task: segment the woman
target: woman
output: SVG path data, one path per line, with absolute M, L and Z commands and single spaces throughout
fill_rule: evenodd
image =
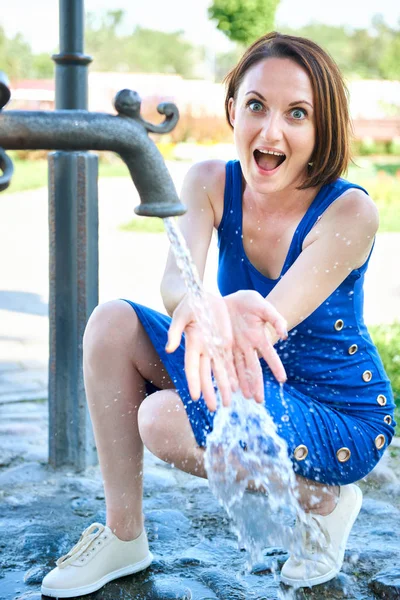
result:
M 239 161 L 206 161 L 190 168 L 181 195 L 189 210 L 179 221 L 194 261 L 202 278 L 213 227 L 219 231 L 219 296 L 206 295 L 225 353 L 225 362 L 217 355 L 212 356 L 194 315 L 174 259 L 170 254 L 161 287 L 165 307 L 172 319 L 129 301 L 114 301 L 98 307 L 89 320 L 84 341 L 85 383 L 105 488 L 107 527 L 92 525 L 78 544 L 43 581 L 43 594 L 67 597 L 94 591 L 111 579 L 146 568 L 151 562 L 142 516 L 142 463 L 143 443 L 157 456 L 183 470 L 204 477 L 203 454 L 216 405 L 211 368 L 225 404 L 229 404 L 231 391 L 240 386 L 244 395 L 264 402 L 288 445 L 303 508 L 311 513 L 324 535 L 333 564 L 291 556 L 282 568 L 281 581 L 294 586 L 316 585 L 332 579 L 341 569 L 347 539 L 362 504 L 361 490 L 353 483 L 367 475 L 379 461 L 394 432 L 392 389 L 363 321 L 363 281 L 378 225 L 377 209 L 365 190 L 340 178 L 349 164 L 349 118 L 345 88 L 336 64 L 319 46 L 303 38 L 271 33 L 254 43 L 227 77 L 226 114 L 233 131 Z M 284 379 L 287 408 L 283 407 L 278 388 Z M 185 331 L 186 349 L 180 341 Z M 281 419 L 286 409 L 289 419 Z

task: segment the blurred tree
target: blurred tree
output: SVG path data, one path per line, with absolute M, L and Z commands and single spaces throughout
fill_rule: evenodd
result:
M 176 73 L 186 77 L 192 76 L 195 68 L 195 50 L 191 44 L 183 39 L 183 35 L 181 31 L 169 33 L 138 27 L 129 36 L 121 33 L 125 11 L 119 10 L 108 12 L 99 19 L 92 13 L 88 13 L 85 39 L 87 52 L 94 57 L 94 69 L 100 71 L 116 71 Z
M 31 72 L 32 60 L 31 50 L 29 45 L 19 33 L 12 38 L 7 37 L 3 27 L 0 24 L 0 70 L 4 71 L 11 80 L 21 79 L 29 77 Z
M 137 27 L 132 35 L 126 39 L 126 50 L 127 54 L 130 58 L 130 63 L 133 70 L 145 72 L 176 73 L 188 78 L 194 75 L 194 50 L 191 44 L 182 39 L 183 32 L 179 31 L 169 33 Z
M 242 53 L 242 48 L 238 45 L 231 50 L 227 52 L 217 54 L 215 60 L 215 77 L 216 81 L 222 81 L 231 69 L 236 65 L 239 60 Z
M 37 79 L 52 79 L 54 76 L 54 71 L 55 65 L 52 59 L 50 54 L 44 53 L 32 55 L 32 65 L 30 75 L 30 77 Z
M 304 37 L 310 39 L 318 44 L 323 48 L 334 58 L 341 70 L 346 73 L 351 61 L 351 48 L 349 44 L 349 39 L 350 33 L 344 26 L 332 26 L 321 23 L 313 22 L 298 29 L 281 28 L 282 33 L 287 33 Z
M 373 17 L 370 29 L 352 29 L 342 26 L 330 26 L 320 23 L 311 23 L 296 30 L 284 27 L 280 30 L 284 33 L 289 33 L 302 36 L 311 39 L 323 47 L 335 60 L 343 73 L 347 78 L 392 79 L 400 79 L 400 30 L 387 26 L 380 14 Z
M 382 17 L 380 15 L 376 15 L 372 23 L 376 33 L 376 38 L 379 44 L 378 48 L 375 46 L 375 51 L 377 51 L 377 59 L 379 70 L 379 76 L 385 79 L 389 79 L 400 80 L 400 21 L 398 24 L 398 28 L 396 29 L 385 24 Z
M 379 63 L 381 74 L 383 78 L 388 79 L 396 80 L 400 80 L 400 32 L 397 32 L 397 34 L 393 39 L 391 43 L 385 49 L 380 58 Z
M 231 40 L 247 45 L 251 43 L 261 36 L 269 32 L 274 29 L 275 17 L 275 13 L 279 4 L 279 0 L 214 0 L 208 10 L 208 14 L 210 19 L 217 21 L 217 28 L 223 32 Z

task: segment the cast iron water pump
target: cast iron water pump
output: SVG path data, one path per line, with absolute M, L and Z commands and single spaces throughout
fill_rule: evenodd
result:
M 85 396 L 82 369 L 82 340 L 86 322 L 98 302 L 98 205 L 97 186 L 98 160 L 96 155 L 87 151 L 114 151 L 125 161 L 140 197 L 140 205 L 134 209 L 138 215 L 165 217 L 180 215 L 186 211 L 178 198 L 172 181 L 161 155 L 147 133 L 167 133 L 173 129 L 179 118 L 177 107 L 170 103 L 159 104 L 158 111 L 166 117 L 160 125 L 149 124 L 140 116 L 140 98 L 136 92 L 123 90 L 117 94 L 114 103 L 117 115 L 87 111 L 87 67 L 92 58 L 84 54 L 84 0 L 59 0 L 60 18 L 60 53 L 52 57 L 56 64 L 56 111 L 26 111 L 2 110 L 10 98 L 10 90 L 6 76 L 0 73 L 0 191 L 8 187 L 13 171 L 13 163 L 4 150 L 54 150 L 49 155 L 49 376 L 49 461 L 55 468 L 66 464 L 79 471 L 98 461 Z

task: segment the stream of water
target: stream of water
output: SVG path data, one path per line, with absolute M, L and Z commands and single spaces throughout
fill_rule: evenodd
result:
M 240 391 L 234 394 L 230 407 L 223 407 L 217 390 L 218 407 L 215 418 L 213 431 L 207 436 L 207 447 L 205 453 L 205 465 L 211 490 L 226 510 L 230 518 L 241 547 L 248 551 L 248 567 L 258 562 L 262 562 L 263 552 L 267 546 L 283 547 L 299 556 L 304 556 L 303 541 L 305 535 L 312 539 L 314 548 L 323 552 L 324 541 L 315 523 L 302 509 L 299 503 L 295 477 L 285 441 L 278 436 L 275 424 L 263 405 L 244 398 Z M 166 217 L 164 224 L 179 268 L 186 285 L 196 318 L 201 325 L 211 356 L 224 361 L 223 352 L 219 346 L 203 287 L 185 241 L 174 219 Z M 285 405 L 284 391 L 281 385 L 281 402 Z M 298 526 L 292 527 L 296 520 Z

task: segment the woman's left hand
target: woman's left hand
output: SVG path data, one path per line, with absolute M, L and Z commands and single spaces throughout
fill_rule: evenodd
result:
M 276 331 L 278 338 L 287 339 L 287 324 L 285 320 L 270 302 L 257 292 L 250 290 L 242 290 L 224 297 L 230 316 L 233 333 L 233 354 L 240 387 L 245 397 L 249 398 L 253 397 L 259 403 L 264 402 L 264 386 L 261 366 L 259 360 L 259 356 L 263 357 L 279 382 L 283 382 L 287 379 L 285 370 L 271 340 L 271 336 L 267 328 L 268 324 Z

